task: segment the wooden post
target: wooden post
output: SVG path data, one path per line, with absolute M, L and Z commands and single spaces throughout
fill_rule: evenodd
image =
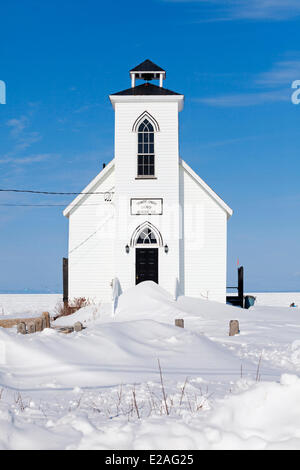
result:
M 47 312 L 43 312 L 42 316 L 43 322 L 43 329 L 46 328 L 50 328 L 50 314 Z
M 240 333 L 239 324 L 240 323 L 236 320 L 231 320 L 229 324 L 229 336 L 233 336 Z
M 40 317 L 35 320 L 35 326 L 36 332 L 40 332 L 43 331 L 43 319 Z
M 68 258 L 63 258 L 63 302 L 66 304 L 68 304 L 68 296 L 69 298 L 68 289 Z
M 238 268 L 238 290 L 239 304 L 243 309 L 244 305 L 244 270 L 243 266 L 242 266 Z
M 175 319 L 175 326 L 179 327 L 184 328 L 184 319 Z
M 32 334 L 36 332 L 35 322 L 33 321 L 34 322 L 30 322 L 27 324 L 27 328 L 28 334 Z
M 27 333 L 26 328 L 26 324 L 23 322 L 21 322 L 17 324 L 17 332 L 20 334 L 26 335 Z

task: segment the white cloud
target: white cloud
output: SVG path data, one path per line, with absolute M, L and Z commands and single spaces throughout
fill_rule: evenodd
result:
M 257 75 L 250 84 L 252 91 L 240 93 L 209 97 L 197 98 L 193 101 L 196 101 L 210 106 L 223 107 L 239 107 L 254 106 L 275 103 L 286 102 L 290 102 L 292 93 L 291 86 L 294 80 L 300 79 L 300 59 L 295 59 L 276 62 L 271 70 Z
M 10 135 L 14 142 L 12 150 L 4 156 L 9 160 L 11 157 L 12 159 L 21 152 L 31 147 L 32 145 L 41 140 L 41 135 L 37 132 L 31 131 L 29 128 L 31 124 L 28 116 L 23 115 L 19 118 L 12 118 L 6 122 L 6 126 L 10 128 Z
M 291 18 L 300 14 L 300 5 L 299 0 L 245 0 L 244 1 L 230 2 L 233 3 L 231 14 L 233 18 L 235 17 L 238 19 L 263 19 L 282 20 Z
M 276 86 L 286 85 L 289 86 L 295 80 L 300 79 L 300 60 L 299 59 L 295 60 L 288 60 L 279 62 L 275 64 L 271 70 L 258 76 L 255 82 L 260 85 L 273 87 Z
M 24 150 L 30 147 L 35 143 L 41 140 L 41 137 L 39 133 L 37 132 L 31 132 L 19 138 L 19 140 L 17 144 L 16 145 L 16 149 L 17 151 L 22 150 Z
M 277 21 L 290 19 L 299 15 L 300 15 L 300 4 L 299 0 L 165 0 L 176 3 L 196 3 L 206 5 L 204 6 L 210 5 L 214 8 L 210 12 L 214 14 L 210 21 L 241 20 L 245 19 L 256 20 L 273 20 Z
M 291 93 L 284 89 L 283 90 L 269 91 L 265 92 L 245 93 L 226 95 L 204 98 L 197 98 L 193 100 L 210 106 L 221 107 L 244 107 L 261 105 L 282 102 L 288 102 L 291 98 Z
M 8 163 L 13 164 L 19 166 L 26 165 L 34 163 L 42 162 L 51 158 L 53 158 L 57 157 L 57 155 L 48 153 L 43 153 L 45 154 L 35 154 L 27 156 L 22 158 L 18 158 L 10 157 L 6 156 L 1 159 L 0 160 L 0 164 L 6 164 Z
M 11 135 L 14 137 L 16 137 L 23 132 L 28 125 L 28 118 L 25 116 L 20 117 L 22 118 L 16 119 L 16 118 L 8 120 L 6 124 L 7 126 L 11 128 Z

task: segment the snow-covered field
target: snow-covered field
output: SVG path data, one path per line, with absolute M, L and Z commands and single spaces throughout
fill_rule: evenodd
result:
M 26 336 L 17 335 L 15 329 L 8 330 L 0 329 L 0 449 L 300 449 L 300 316 L 300 308 L 288 308 L 293 301 L 300 306 L 300 293 L 258 293 L 255 307 L 246 310 L 203 300 L 180 297 L 176 302 L 157 285 L 148 281 L 121 295 L 115 317 L 111 317 L 110 307 L 106 305 L 90 305 L 70 317 L 58 320 L 56 324 L 67 325 L 81 320 L 86 327 L 84 331 L 65 336 L 53 330 Z M 0 295 L 0 315 L 5 317 L 14 316 L 35 316 L 46 310 L 53 313 L 61 295 Z M 227 336 L 230 319 L 239 319 L 241 332 L 235 337 Z M 182 318 L 186 321 L 184 330 L 173 325 L 176 318 Z
M 62 295 L 58 294 L 11 294 L 0 294 L 0 318 L 17 317 L 33 317 L 38 316 L 44 311 L 48 311 L 52 314 L 54 313 L 56 305 L 62 300 Z

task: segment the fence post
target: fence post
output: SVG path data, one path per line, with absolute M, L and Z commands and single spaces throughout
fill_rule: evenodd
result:
M 184 319 L 175 319 L 175 326 L 179 327 L 184 328 Z
M 26 325 L 25 322 L 21 322 L 17 324 L 17 331 L 19 334 L 26 335 L 27 333 L 26 329 Z
M 43 329 L 43 319 L 40 317 L 35 320 L 35 328 L 36 332 L 41 332 Z
M 42 316 L 43 322 L 43 329 L 46 328 L 50 328 L 50 314 L 47 312 L 43 312 Z
M 239 322 L 236 320 L 231 320 L 229 326 L 229 336 L 233 336 L 239 334 L 240 332 L 239 326 Z
M 242 266 L 238 268 L 238 295 L 240 303 L 240 305 L 243 309 L 244 303 L 244 270 L 243 266 Z
M 30 321 L 27 325 L 27 328 L 28 334 L 32 334 L 36 332 L 36 328 L 35 323 L 33 320 L 31 323 Z
M 63 258 L 63 302 L 66 304 L 68 304 L 68 300 L 69 296 L 68 291 L 68 258 Z

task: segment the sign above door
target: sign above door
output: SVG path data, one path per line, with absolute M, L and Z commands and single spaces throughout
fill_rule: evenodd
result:
M 133 198 L 131 200 L 131 215 L 162 215 L 163 211 L 163 199 L 159 198 L 147 199 L 145 198 L 141 199 Z

